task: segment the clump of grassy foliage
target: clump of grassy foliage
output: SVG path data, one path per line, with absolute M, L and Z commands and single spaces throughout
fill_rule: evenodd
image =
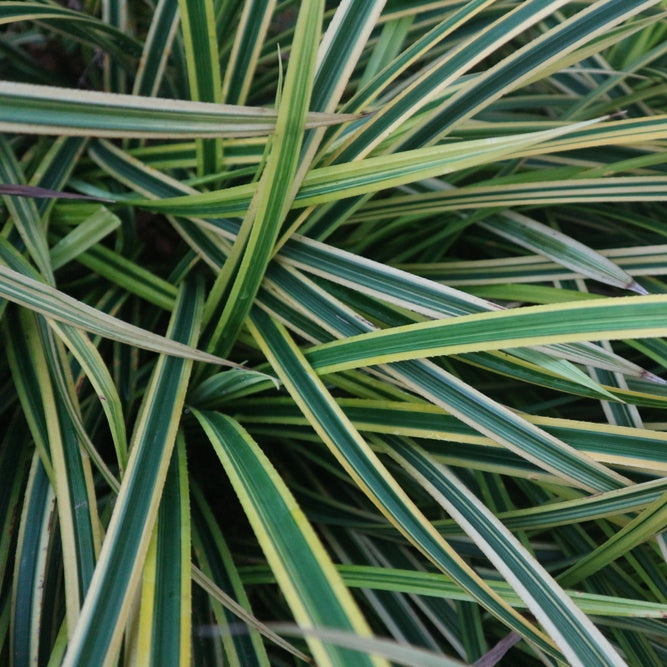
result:
M 667 7 L 659 0 L 452 0 L 426 1 L 162 0 L 146 3 L 84 0 L 75 7 L 49 2 L 3 2 L 0 6 L 0 180 L 3 198 L 0 241 L 0 394 L 0 661 L 4 664 L 386 665 L 498 664 L 655 665 L 667 663 L 667 543 L 667 437 L 665 430 L 667 347 L 666 143 Z

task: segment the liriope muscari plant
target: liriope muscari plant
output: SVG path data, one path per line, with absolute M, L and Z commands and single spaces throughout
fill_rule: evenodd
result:
M 667 4 L 659 0 L 301 0 L 105 0 L 72 3 L 33 1 L 0 3 L 0 323 L 0 663 L 14 665 L 485 665 L 658 665 L 667 663 L 667 545 L 661 533 L 667 524 L 667 345 L 667 223 Z

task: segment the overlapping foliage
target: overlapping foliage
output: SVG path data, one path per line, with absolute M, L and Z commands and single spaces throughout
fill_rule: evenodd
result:
M 0 3 L 0 215 L 0 333 L 6 354 L 0 360 L 0 410 L 0 662 L 9 664 L 422 665 L 498 664 L 655 665 L 667 663 L 667 548 L 666 369 L 667 177 L 667 4 L 659 0 L 376 0 L 158 0 L 153 3 L 85 0 L 75 6 L 45 1 Z

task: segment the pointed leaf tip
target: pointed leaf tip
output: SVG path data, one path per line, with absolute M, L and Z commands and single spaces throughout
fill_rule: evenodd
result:
M 646 380 L 652 382 L 659 384 L 667 384 L 667 380 L 664 379 L 648 371 L 643 370 L 641 374 L 641 378 Z
M 647 290 L 634 280 L 627 285 L 626 289 L 637 293 L 643 296 L 649 295 L 649 292 Z

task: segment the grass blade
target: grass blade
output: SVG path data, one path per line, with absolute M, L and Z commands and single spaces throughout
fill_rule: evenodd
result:
M 179 6 L 189 85 L 191 99 L 200 102 L 218 103 L 222 100 L 221 78 L 215 22 L 215 12 L 213 0 L 179 0 Z M 222 155 L 222 145 L 220 141 L 197 140 L 198 172 L 201 175 L 220 171 Z
M 345 588 L 341 586 L 332 564 L 327 557 L 314 532 L 298 508 L 287 488 L 252 438 L 233 420 L 219 413 L 201 413 L 197 411 L 195 415 L 205 431 L 230 478 L 264 552 L 282 587 L 297 622 L 307 628 L 319 626 L 349 629 L 365 636 L 369 631 L 363 619 Z M 348 653 L 316 640 L 310 640 L 309 645 L 314 657 L 322 664 L 344 664 L 351 659 L 363 664 L 383 664 L 382 662 Z
M 510 611 L 503 602 L 492 593 L 439 535 L 433 531 L 432 526 L 410 500 L 340 410 L 283 328 L 272 322 L 265 314 L 253 313 L 252 332 L 264 349 L 276 372 L 312 426 L 327 445 L 344 469 L 391 523 L 434 564 L 451 576 L 481 604 L 504 622 L 548 652 L 553 652 L 552 646 L 533 625 Z
M 124 627 L 137 586 L 159 504 L 176 437 L 192 361 L 162 356 L 157 364 L 143 402 L 141 415 L 132 439 L 131 454 L 92 581 L 77 624 L 74 628 L 64 662 L 68 666 L 102 664 L 118 655 Z M 188 287 L 181 291 L 168 334 L 172 338 L 186 344 L 196 343 L 201 315 L 202 301 L 201 291 Z M 163 407 L 167 403 L 170 409 L 166 414 Z
M 0 132 L 135 138 L 167 138 L 253 136 L 265 136 L 274 132 L 277 113 L 269 109 L 232 106 L 202 102 L 177 100 L 31 85 L 4 81 L 0 83 Z M 312 114 L 308 119 L 313 125 L 343 123 L 353 117 L 333 114 Z
M 664 304 L 667 299 L 664 295 L 656 295 L 597 300 L 584 303 L 578 302 L 492 312 L 395 328 L 361 335 L 357 338 L 334 342 L 320 346 L 308 354 L 308 359 L 321 373 L 413 358 L 486 350 L 590 340 L 606 340 L 664 336 L 667 331 L 667 320 L 664 316 Z M 493 321 L 496 325 L 491 335 L 485 330 L 484 342 L 476 342 L 474 330 L 483 320 Z M 410 352 L 406 353 L 400 349 L 410 337 Z
M 252 304 L 269 261 L 283 221 L 301 183 L 296 178 L 300 148 L 305 128 L 305 118 L 311 94 L 318 43 L 312 38 L 319 33 L 324 4 L 314 1 L 302 6 L 297 23 L 291 59 L 291 66 L 288 72 L 271 152 L 267 164 L 239 233 L 230 257 L 218 277 L 209 297 L 205 314 L 205 322 L 215 320 L 215 326 L 209 335 L 208 350 L 227 351 L 235 340 Z
M 584 667 L 595 665 L 625 665 L 624 661 L 585 615 L 581 612 L 548 574 L 546 570 L 533 559 L 520 543 L 465 486 L 447 468 L 438 465 L 419 448 L 406 446 L 405 442 L 389 437 L 386 450 L 424 486 L 481 548 L 496 568 L 517 592 L 556 642 L 570 664 Z
M 231 363 L 178 342 L 173 341 L 117 319 L 93 308 L 47 285 L 14 270 L 0 266 L 0 295 L 47 317 L 121 342 L 162 353 L 224 365 Z

